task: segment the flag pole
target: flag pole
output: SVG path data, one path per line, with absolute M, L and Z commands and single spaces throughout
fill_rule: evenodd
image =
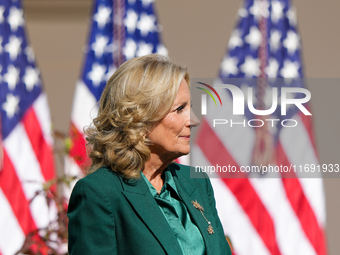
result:
M 124 23 L 125 9 L 125 0 L 113 0 L 113 17 L 114 41 L 115 49 L 113 53 L 114 64 L 117 69 L 124 61 L 125 63 L 125 57 L 123 53 L 123 48 L 125 41 L 125 27 Z
M 266 69 L 268 61 L 268 47 L 267 43 L 268 33 L 267 18 L 265 14 L 266 10 L 265 9 L 266 7 L 265 2 L 268 0 L 261 0 L 260 11 L 259 28 L 261 35 L 261 41 L 258 52 L 258 57 L 260 64 L 260 73 L 259 77 L 257 81 L 257 107 L 260 111 L 265 109 L 265 103 L 266 89 L 268 81 L 268 77 L 266 73 Z M 274 146 L 274 140 L 272 135 L 269 131 L 268 125 L 267 121 L 264 121 L 264 116 L 257 116 L 257 118 L 262 120 L 264 124 L 263 127 L 256 129 L 256 136 L 252 160 L 253 165 L 267 165 L 274 162 L 275 157 Z

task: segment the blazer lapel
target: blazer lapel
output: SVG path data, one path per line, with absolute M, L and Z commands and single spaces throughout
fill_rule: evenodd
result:
M 213 216 L 209 210 L 208 205 L 209 201 L 203 197 L 201 193 L 201 189 L 199 189 L 190 184 L 185 178 L 178 178 L 175 172 L 174 178 L 178 191 L 184 203 L 185 204 L 194 224 L 198 227 L 201 233 L 205 243 L 206 250 L 206 254 L 215 254 L 213 247 L 215 246 L 213 242 L 214 238 L 214 234 L 209 234 L 208 229 L 207 231 L 209 225 L 202 215 L 200 211 L 193 206 L 192 201 L 197 201 L 204 209 L 204 215 L 209 221 L 213 221 Z
M 174 255 L 183 254 L 176 238 L 173 234 L 172 230 L 158 206 L 154 198 L 149 191 L 147 185 L 144 180 L 141 178 L 134 182 L 127 183 L 121 180 L 123 187 L 124 191 L 122 191 L 123 194 L 130 203 L 140 217 L 144 223 L 154 235 L 168 255 Z

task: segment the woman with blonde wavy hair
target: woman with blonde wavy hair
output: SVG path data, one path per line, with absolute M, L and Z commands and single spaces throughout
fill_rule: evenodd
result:
M 117 254 L 122 255 L 145 254 L 149 255 L 172 254 L 192 254 L 197 255 L 232 254 L 225 238 L 221 224 L 216 211 L 212 187 L 208 178 L 190 179 L 190 167 L 172 162 L 177 158 L 190 152 L 190 129 L 198 125 L 199 121 L 191 110 L 189 89 L 190 81 L 186 67 L 175 64 L 164 56 L 153 54 L 130 60 L 121 65 L 108 81 L 100 99 L 98 116 L 86 131 L 90 157 L 93 162 L 87 176 L 78 181 L 72 192 L 68 210 L 69 224 L 69 254 Z

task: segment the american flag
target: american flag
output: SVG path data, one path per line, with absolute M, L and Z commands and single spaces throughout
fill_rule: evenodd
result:
M 230 237 L 236 255 L 269 254 L 296 255 L 327 254 L 325 234 L 325 202 L 322 178 L 283 178 L 279 175 L 275 178 L 212 178 L 218 210 L 225 232 Z M 272 83 L 265 79 L 258 79 L 253 87 L 257 92 L 253 100 L 258 109 L 268 109 L 271 105 L 271 86 L 279 82 L 281 87 L 303 87 L 302 77 L 301 42 L 297 30 L 297 23 L 295 11 L 288 0 L 246 0 L 244 4 L 238 11 L 239 21 L 229 40 L 227 52 L 221 63 L 218 83 L 222 83 L 231 78 L 244 81 L 253 78 L 271 78 Z M 312 164 L 319 164 L 318 158 L 314 142 L 311 118 L 303 114 L 298 108 L 290 107 L 284 119 L 295 119 L 299 124 L 293 128 L 282 128 L 279 124 L 268 130 L 266 136 L 273 147 L 265 152 L 261 139 L 259 129 L 247 126 L 243 128 L 213 127 L 212 122 L 217 113 L 207 114 L 201 122 L 196 144 L 192 149 L 192 164 L 199 166 L 220 165 L 248 166 L 263 163 L 281 166 Z M 232 109 L 232 98 L 227 90 L 218 90 L 225 109 Z M 247 110 L 244 115 L 236 117 L 238 122 L 260 118 Z M 231 111 L 225 110 L 224 119 L 235 119 Z M 245 92 L 248 86 L 243 82 L 234 83 Z M 268 162 L 262 158 L 266 153 L 270 155 Z M 270 118 L 282 118 L 275 113 Z M 292 177 L 301 177 L 299 173 L 294 173 Z
M 0 146 L 0 255 L 12 255 L 20 249 L 27 234 L 36 229 L 46 227 L 50 221 L 50 215 L 56 216 L 56 212 L 51 212 L 48 207 L 44 196 L 38 196 L 32 200 L 37 191 L 42 191 L 44 183 L 55 177 L 55 171 L 52 150 L 53 142 L 51 134 L 51 124 L 46 95 L 43 91 L 39 70 L 35 65 L 35 59 L 32 49 L 29 45 L 25 35 L 25 22 L 20 1 L 1 0 L 0 5 L 0 108 L 1 113 L 0 118 L 1 135 Z
M 70 131 L 72 142 L 70 154 L 73 158 L 66 168 L 68 173 L 74 175 L 81 175 L 81 169 L 86 167 L 89 163 L 86 153 L 85 145 L 86 143 L 83 128 L 91 123 L 92 118 L 96 115 L 98 109 L 96 104 L 99 100 L 102 92 L 105 86 L 106 82 L 118 67 L 126 60 L 136 57 L 146 55 L 152 53 L 158 53 L 163 55 L 167 55 L 167 50 L 161 42 L 159 34 L 162 28 L 157 22 L 157 19 L 155 14 L 153 0 L 94 0 L 90 37 L 86 49 L 85 61 L 80 81 L 76 85 L 71 121 L 71 127 Z

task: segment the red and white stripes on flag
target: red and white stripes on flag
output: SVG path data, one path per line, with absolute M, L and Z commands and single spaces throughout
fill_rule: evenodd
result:
M 53 142 L 50 115 L 46 96 L 43 92 L 39 69 L 35 67 L 33 52 L 27 42 L 24 27 L 25 22 L 20 1 L 5 0 L 0 2 L 0 126 L 1 130 L 0 141 L 0 255 L 13 255 L 21 248 L 26 236 L 33 231 L 44 228 L 57 217 L 57 213 L 55 203 L 49 206 L 45 196 L 36 194 L 44 189 L 43 185 L 55 177 L 55 168 L 53 154 Z
M 301 173 L 297 172 L 289 175 L 276 173 L 275 178 L 250 178 L 245 174 L 239 178 L 220 178 L 215 174 L 211 179 L 214 189 L 218 212 L 224 228 L 225 234 L 229 236 L 237 255 L 300 255 L 327 255 L 325 231 L 326 216 L 323 183 L 321 178 L 302 178 Z M 246 92 L 248 78 L 267 78 L 284 80 L 282 87 L 303 86 L 303 81 L 295 83 L 291 81 L 302 77 L 302 63 L 300 55 L 300 38 L 297 32 L 295 13 L 288 0 L 247 0 L 238 12 L 239 20 L 228 44 L 228 49 L 221 64 L 219 84 L 224 84 L 223 79 L 232 78 L 245 80 L 236 86 Z M 245 125 L 231 128 L 230 121 L 241 123 L 260 118 L 248 112 L 244 115 L 233 115 L 233 99 L 228 91 L 219 89 L 218 92 L 223 103 L 223 118 L 229 121 L 229 125 L 213 125 L 213 119 L 220 118 L 220 111 L 212 102 L 208 102 L 208 109 L 216 109 L 206 115 L 201 122 L 195 144 L 191 149 L 191 164 L 195 166 L 236 166 L 237 171 L 243 166 L 254 166 L 254 151 L 262 149 L 256 146 L 258 136 L 256 128 Z M 296 120 L 298 125 L 293 128 L 275 126 L 273 130 L 267 130 L 274 139 L 272 151 L 276 156 L 271 164 L 280 166 L 320 164 L 314 143 L 311 116 L 305 116 L 299 109 L 289 109 L 286 118 Z M 256 109 L 269 109 L 272 103 L 266 99 L 266 93 L 271 94 L 269 81 L 267 85 L 259 80 L 255 86 L 257 93 L 253 100 Z M 278 119 L 283 118 L 275 113 L 267 118 Z
M 20 249 L 26 236 L 32 231 L 37 229 L 46 227 L 56 214 L 56 208 L 52 206 L 48 208 L 45 196 L 36 196 L 32 202 L 31 200 L 37 192 L 43 190 L 43 184 L 55 177 L 54 161 L 52 152 L 53 142 L 51 135 L 51 124 L 49 116 L 46 94 L 41 93 L 30 108 L 26 112 L 21 120 L 7 137 L 2 141 L 3 151 L 3 167 L 0 173 L 0 254 L 7 255 L 12 255 Z
M 217 178 L 211 178 L 214 189 L 218 212 L 226 234 L 231 238 L 236 254 L 240 255 L 245 254 L 295 254 L 326 254 L 326 247 L 324 230 L 325 226 L 325 205 L 322 180 L 314 178 L 305 179 L 291 178 L 254 178 Z M 197 145 L 192 148 L 192 164 L 196 166 L 229 166 L 251 166 L 251 154 L 255 139 L 255 132 L 250 128 L 245 132 L 226 132 L 225 127 L 219 128 L 212 128 L 211 123 L 214 116 L 210 116 L 202 121 L 197 140 Z M 303 123 L 299 130 L 295 130 L 295 134 L 289 134 L 289 129 L 281 131 L 280 140 L 277 150 L 281 158 L 277 160 L 277 165 L 304 164 L 318 163 L 313 146 L 309 138 L 307 126 Z M 223 104 L 227 99 L 220 94 Z M 295 118 L 300 122 L 301 116 L 296 116 Z

